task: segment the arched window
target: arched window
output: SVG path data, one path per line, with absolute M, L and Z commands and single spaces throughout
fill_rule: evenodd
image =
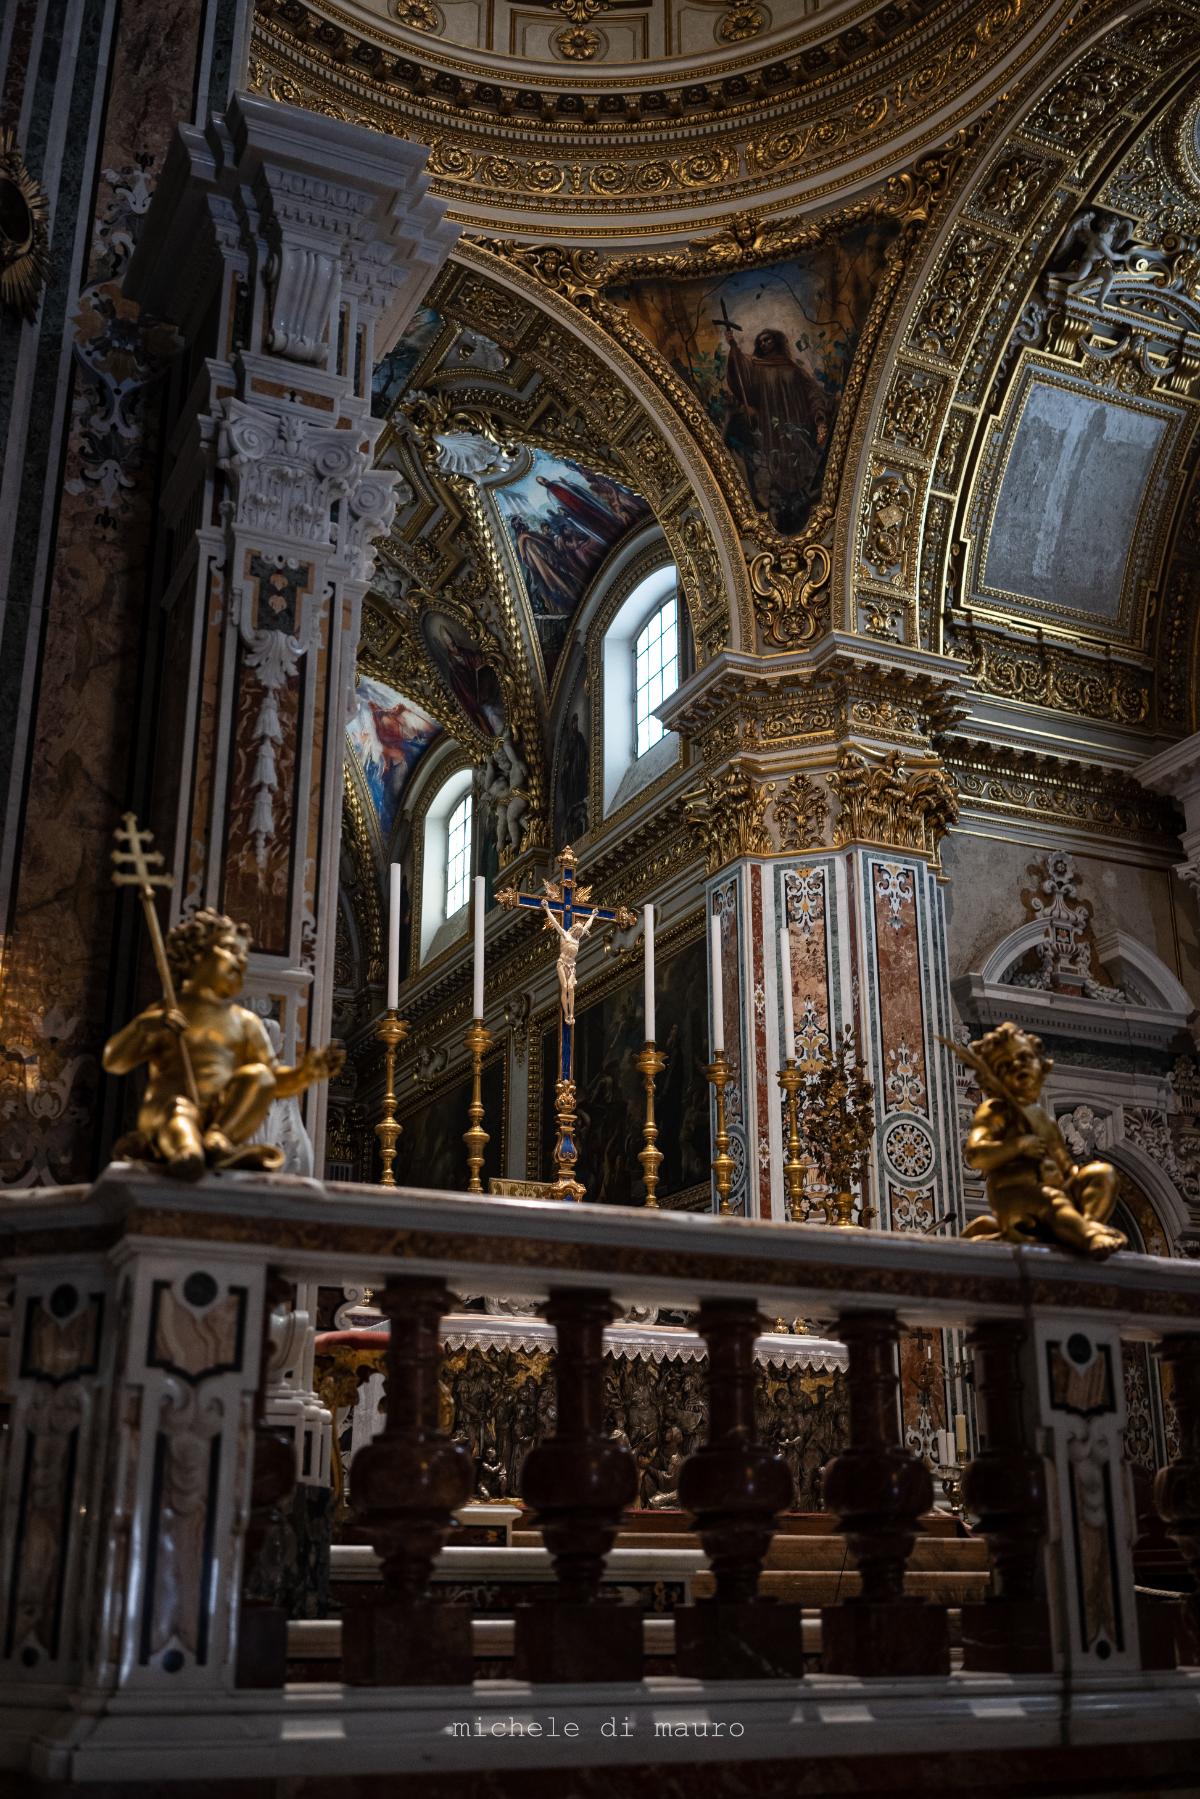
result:
M 458 769 L 439 783 L 425 813 L 422 838 L 421 907 L 419 942 L 422 962 L 438 954 L 465 933 L 467 923 L 473 853 L 474 801 L 470 769 Z
M 636 639 L 634 684 L 635 696 L 636 753 L 639 758 L 663 738 L 666 728 L 655 716 L 655 709 L 677 688 L 679 676 L 677 596 L 673 593 L 650 617 Z
M 444 917 L 449 918 L 468 903 L 470 887 L 472 797 L 469 791 L 459 801 L 450 815 L 447 826 L 447 842 Z
M 604 632 L 601 662 L 603 722 L 602 790 L 604 815 L 609 815 L 676 765 L 680 754 L 680 739 L 654 716 L 655 710 L 677 689 L 687 668 L 686 617 L 680 609 L 675 565 L 667 561 L 637 583 L 613 615 Z

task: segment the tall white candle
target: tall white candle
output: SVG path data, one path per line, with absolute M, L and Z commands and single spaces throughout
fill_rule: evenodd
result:
M 722 957 L 720 933 L 720 917 L 714 913 L 710 919 L 710 947 L 712 1014 L 711 1046 L 714 1058 L 724 1052 L 723 982 L 722 977 Z
M 645 1038 L 648 1043 L 656 1040 L 655 994 L 655 946 L 654 942 L 655 910 L 651 903 L 644 906 L 644 996 Z
M 474 961 L 473 1016 L 476 1020 L 482 1020 L 484 1011 L 484 939 L 486 882 L 484 877 L 477 875 L 474 879 Z
M 399 942 L 402 892 L 402 866 L 393 862 L 390 866 L 390 880 L 387 973 L 387 1008 L 395 1011 L 398 1007 L 399 969 Z
M 784 1030 L 783 1055 L 785 1062 L 793 1058 L 795 1054 L 795 1033 L 793 1003 L 792 970 L 790 947 L 790 933 L 787 925 L 782 925 L 779 931 Z

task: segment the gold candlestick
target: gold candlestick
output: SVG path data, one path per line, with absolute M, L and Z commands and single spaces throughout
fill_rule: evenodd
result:
M 658 1131 L 654 1111 L 655 1083 L 657 1075 L 666 1067 L 667 1058 L 657 1048 L 653 1040 L 648 1040 L 643 1049 L 634 1056 L 634 1065 L 643 1074 L 646 1102 L 644 1129 L 644 1146 L 638 1157 L 642 1169 L 646 1192 L 645 1206 L 650 1209 L 658 1209 L 657 1191 L 659 1167 L 664 1155 L 657 1147 Z
M 805 1214 L 804 1178 L 805 1166 L 801 1156 L 801 1141 L 798 1119 L 798 1092 L 805 1079 L 794 1058 L 788 1058 L 776 1077 L 784 1093 L 787 1124 L 787 1155 L 784 1166 L 790 1221 L 799 1223 L 803 1221 Z
M 397 1100 L 395 1090 L 396 1051 L 407 1035 L 408 1022 L 400 1018 L 396 1009 L 389 1009 L 380 1020 L 375 1035 L 385 1043 L 385 1092 L 383 1100 L 383 1116 L 374 1128 L 381 1147 L 382 1169 L 380 1184 L 390 1187 L 398 1185 L 393 1170 L 397 1141 L 403 1127 L 396 1120 Z
M 473 1019 L 466 1032 L 465 1041 L 472 1059 L 472 1096 L 468 1111 L 470 1125 L 462 1137 L 466 1146 L 469 1175 L 467 1192 L 481 1194 L 483 1190 L 481 1177 L 485 1150 L 490 1135 L 482 1128 L 484 1113 L 481 1091 L 482 1067 L 483 1058 L 492 1043 L 492 1037 L 481 1019 Z
M 730 1138 L 726 1124 L 725 1089 L 732 1077 L 725 1051 L 717 1051 L 713 1060 L 705 1069 L 705 1075 L 715 1090 L 716 1108 L 716 1126 L 715 1137 L 717 1153 L 712 1162 L 713 1174 L 719 1198 L 719 1211 L 721 1215 L 731 1215 L 730 1194 L 735 1163 L 729 1152 Z

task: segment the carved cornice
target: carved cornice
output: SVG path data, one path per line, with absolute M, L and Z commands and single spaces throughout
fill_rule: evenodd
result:
M 1181 819 L 1170 798 L 1147 791 L 1133 775 L 1067 759 L 995 744 L 951 731 L 938 740 L 938 747 L 957 788 L 962 810 L 1035 828 L 1044 834 L 1048 826 L 1068 827 L 1110 842 L 1117 839 L 1158 851 L 1167 859 L 1177 855 Z
M 807 752 L 807 759 L 828 766 L 831 747 L 846 741 L 870 740 L 924 750 L 932 733 L 946 728 L 960 713 L 964 692 L 963 667 L 948 659 L 895 655 L 873 658 L 869 647 L 844 638 L 828 638 L 811 653 L 779 658 L 755 658 L 725 653 L 684 684 L 663 711 L 669 727 L 687 737 L 709 764 L 739 754 L 753 754 L 757 764 L 769 770 L 773 758 L 786 756 L 789 767 L 795 767 L 795 751 Z

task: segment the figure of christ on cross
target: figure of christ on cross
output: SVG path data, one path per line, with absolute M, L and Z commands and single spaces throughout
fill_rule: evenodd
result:
M 542 913 L 544 927 L 555 931 L 560 939 L 557 971 L 560 993 L 559 1057 L 555 1096 L 557 1131 L 555 1158 L 557 1169 L 556 1191 L 562 1198 L 583 1199 L 585 1190 L 574 1174 L 579 1151 L 575 1139 L 576 1103 L 574 1072 L 575 1001 L 578 957 L 583 939 L 597 921 L 614 923 L 625 929 L 636 924 L 636 915 L 625 906 L 610 908 L 590 905 L 590 889 L 576 884 L 576 856 L 568 845 L 558 858 L 560 869 L 558 881 L 543 879 L 543 895 L 525 894 L 512 887 L 496 893 L 496 901 L 501 907 L 535 909 Z

